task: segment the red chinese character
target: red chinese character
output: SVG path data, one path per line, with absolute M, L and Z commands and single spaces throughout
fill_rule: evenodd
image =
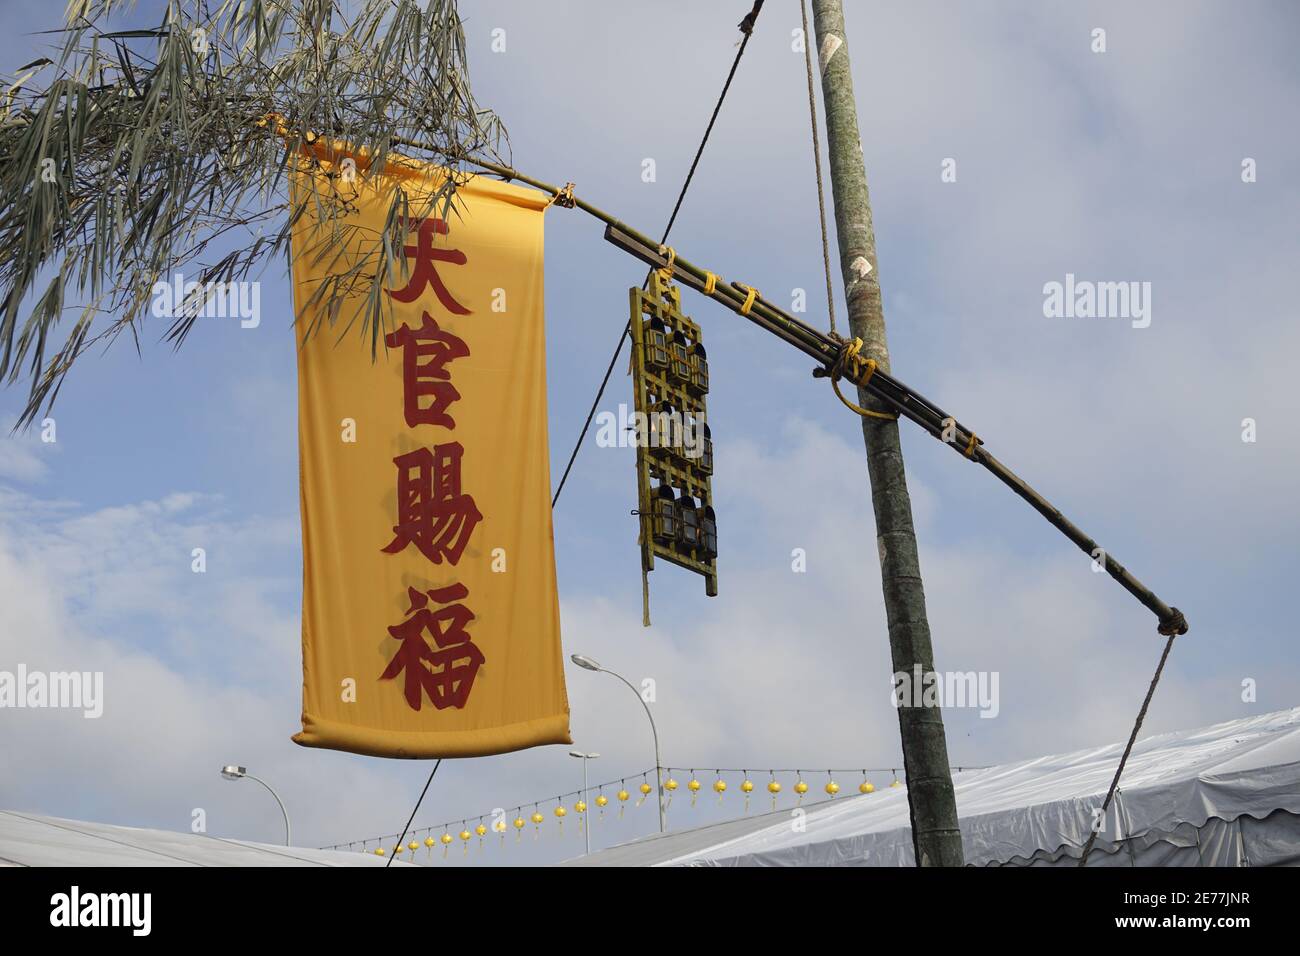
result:
M 397 523 L 393 528 L 396 537 L 382 552 L 397 553 L 413 542 L 432 563 L 441 564 L 444 557 L 454 566 L 458 563 L 474 529 L 482 517 L 472 496 L 461 492 L 461 461 L 464 449 L 459 442 L 434 445 L 433 450 L 421 448 L 392 459 L 398 470 Z
M 455 422 L 445 411 L 451 403 L 462 396 L 451 383 L 446 365 L 454 359 L 470 356 L 470 351 L 465 342 L 451 333 L 440 329 L 428 312 L 423 312 L 423 325 L 415 330 L 404 324 L 384 338 L 390 348 L 402 347 L 403 353 L 404 416 L 408 427 L 424 424 L 438 425 L 451 429 L 455 429 Z M 423 396 L 432 396 L 429 407 L 422 407 L 420 401 Z
M 471 312 L 452 297 L 440 277 L 435 262 L 447 262 L 463 266 L 468 260 L 462 251 L 435 247 L 434 242 L 435 235 L 448 235 L 448 226 L 444 220 L 437 218 L 422 218 L 406 217 L 407 229 L 416 228 L 416 245 L 404 246 L 404 255 L 415 260 L 407 285 L 401 290 L 388 292 L 394 300 L 406 303 L 414 302 L 431 284 L 439 301 L 446 310 L 456 315 L 467 315 Z
M 485 659 L 464 627 L 476 617 L 468 608 L 458 602 L 469 595 L 465 585 L 455 584 L 448 587 L 421 592 L 408 586 L 409 606 L 405 622 L 386 628 L 391 636 L 402 642 L 400 647 L 382 674 L 381 679 L 391 681 L 404 671 L 404 698 L 413 710 L 420 711 L 425 693 L 437 709 L 465 706 L 479 668 Z M 432 636 L 439 649 L 434 651 L 423 636 L 426 631 Z M 429 599 L 442 606 L 434 612 L 428 609 Z

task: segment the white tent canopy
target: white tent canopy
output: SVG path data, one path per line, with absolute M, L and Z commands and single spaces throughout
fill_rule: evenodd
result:
M 1089 860 L 1089 866 L 1183 866 L 1300 865 L 1300 707 L 1289 710 L 1139 740 L 1130 756 L 1121 784 Z M 874 794 L 843 797 L 806 807 L 800 818 L 784 810 L 692 830 L 658 835 L 571 861 L 567 865 L 826 865 L 877 866 L 914 864 L 906 790 L 894 787 Z M 1124 743 L 962 773 L 956 781 L 956 798 L 967 865 L 1076 865 L 1123 751 Z
M 0 810 L 0 866 L 334 866 L 383 866 L 386 861 L 376 855 L 281 846 L 218 838 L 202 834 L 146 829 L 78 821 Z M 401 860 L 392 860 L 394 866 L 406 866 Z

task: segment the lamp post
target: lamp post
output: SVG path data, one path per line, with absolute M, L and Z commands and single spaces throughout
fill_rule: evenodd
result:
M 590 840 L 590 804 L 588 800 L 588 781 L 587 764 L 588 760 L 599 758 L 600 753 L 586 753 L 574 750 L 569 752 L 570 757 L 578 758 L 583 761 L 583 784 L 581 800 L 587 808 L 582 822 L 585 838 L 586 853 L 589 855 L 591 851 Z
M 263 780 L 247 772 L 246 768 L 228 764 L 221 769 L 221 775 L 227 780 L 237 780 L 243 778 L 251 779 L 260 784 L 274 797 L 283 814 L 285 826 L 285 846 L 291 846 L 291 833 L 289 816 L 285 807 L 277 793 Z
M 591 671 L 609 674 L 621 681 L 633 691 L 642 705 L 649 720 L 654 740 L 659 814 L 659 829 L 662 834 L 666 829 L 662 767 L 657 729 L 650 708 L 636 687 L 620 675 L 599 665 L 594 659 L 580 654 L 572 654 L 570 660 L 578 666 Z

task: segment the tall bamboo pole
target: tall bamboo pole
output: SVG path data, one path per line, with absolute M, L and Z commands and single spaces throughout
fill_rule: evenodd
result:
M 814 26 L 820 59 L 836 229 L 851 334 L 864 342 L 863 354 L 887 372 L 890 366 L 877 264 L 873 223 L 856 110 L 841 0 L 812 0 Z M 862 418 L 882 574 L 882 584 L 894 673 L 912 676 L 918 664 L 923 674 L 933 672 L 933 653 L 897 420 Z M 918 866 L 960 866 L 964 862 L 941 709 L 914 705 L 911 695 L 899 702 L 898 712 L 916 861 Z M 868 392 L 859 388 L 859 402 L 868 409 L 888 410 Z

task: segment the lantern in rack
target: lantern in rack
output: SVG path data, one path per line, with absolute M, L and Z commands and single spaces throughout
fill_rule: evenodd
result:
M 705 476 L 711 476 L 714 469 L 713 444 L 711 436 L 711 431 L 707 423 L 700 423 L 696 435 L 696 440 L 699 445 L 699 451 L 694 460 L 695 467 Z
M 675 546 L 679 535 L 679 524 L 676 500 L 671 487 L 661 484 L 656 488 L 652 502 L 652 534 L 656 543 L 668 547 Z
M 681 442 L 681 433 L 682 427 L 680 414 L 670 402 L 663 400 L 652 404 L 647 419 L 648 437 L 647 441 L 650 454 L 662 459 L 679 453 Z
M 679 520 L 678 549 L 689 557 L 700 544 L 700 518 L 693 499 L 684 492 L 677 504 Z
M 691 388 L 692 378 L 691 346 L 683 333 L 679 331 L 674 331 L 669 341 L 670 364 L 668 372 L 668 379 L 670 383 L 683 388 Z
M 690 356 L 691 379 L 688 388 L 692 395 L 703 396 L 709 391 L 709 371 L 707 357 L 703 344 L 697 340 L 691 349 Z
M 643 335 L 644 351 L 644 360 L 648 371 L 664 376 L 668 374 L 670 363 L 668 334 L 662 321 L 656 317 L 644 323 Z
M 706 506 L 700 513 L 700 537 L 699 554 L 702 559 L 707 561 L 716 558 L 718 553 L 717 528 L 716 516 L 714 510 L 711 506 Z

